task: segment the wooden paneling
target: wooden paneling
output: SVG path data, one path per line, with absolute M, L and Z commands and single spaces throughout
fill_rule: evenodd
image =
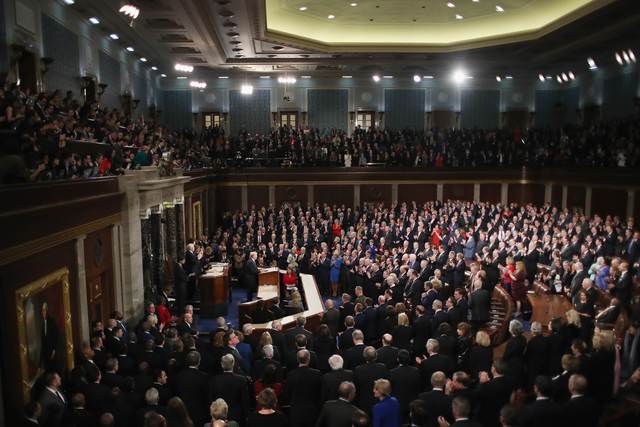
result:
M 509 184 L 508 189 L 508 202 L 516 202 L 520 204 L 525 204 L 532 203 L 539 206 L 544 203 L 544 196 L 545 188 L 543 184 Z
M 552 184 L 552 193 L 551 202 L 553 206 L 558 207 L 558 209 L 560 209 L 562 204 L 562 190 L 563 186 L 558 184 L 554 184 L 553 186 Z
M 473 196 L 474 188 L 473 184 L 468 184 L 457 183 L 453 184 L 444 184 L 443 189 L 443 201 L 452 200 L 464 200 L 473 201 Z
M 248 186 L 247 191 L 248 207 L 250 208 L 254 206 L 258 208 L 269 205 L 269 186 Z
M 85 266 L 87 293 L 87 301 L 90 321 L 99 320 L 106 322 L 113 308 L 114 295 L 113 282 L 112 234 L 110 226 L 101 230 L 88 234 L 84 242 Z
M 291 203 L 299 202 L 302 206 L 306 206 L 308 202 L 308 187 L 304 185 L 277 185 L 275 188 L 275 198 L 276 206 L 279 206 L 286 202 Z
M 69 269 L 70 295 L 71 310 L 74 344 L 77 349 L 80 342 L 78 331 L 78 325 L 79 317 L 77 287 L 78 289 L 76 252 L 74 240 L 54 247 L 28 258 L 0 267 L 0 282 L 1 294 L 4 302 L 1 317 L 0 329 L 2 333 L 2 360 L 3 382 L 12 393 L 5 393 L 4 397 L 8 408 L 22 407 L 22 393 L 17 392 L 22 389 L 19 376 L 20 368 L 16 316 L 16 296 L 15 291 L 19 288 L 37 280 L 61 268 L 65 267 Z
M 627 196 L 627 191 L 623 189 L 615 189 L 592 187 L 591 210 L 591 214 L 596 214 L 604 215 L 608 214 L 621 216 L 622 218 L 626 217 Z
M 437 184 L 398 184 L 398 203 L 406 202 L 408 203 L 414 201 L 419 202 L 434 201 L 437 197 Z
M 353 207 L 354 195 L 354 189 L 353 185 L 346 185 L 318 185 L 314 186 L 314 199 L 315 203 L 326 204 L 333 206 L 334 204 L 339 206 L 344 205 L 347 207 Z
M 223 213 L 227 211 L 234 212 L 242 209 L 242 200 L 241 187 L 237 186 L 219 186 L 217 190 L 217 198 L 218 206 L 216 207 L 217 215 L 220 217 Z
M 489 184 L 480 184 L 480 201 L 485 202 L 498 203 L 501 199 L 501 184 L 496 184 L 491 183 Z
M 371 184 L 360 184 L 360 199 L 361 203 L 369 202 L 380 203 L 384 203 L 385 206 L 390 206 L 391 202 L 391 196 L 392 190 L 391 185 L 387 184 L 388 185 L 373 183 Z
M 575 209 L 580 209 L 584 212 L 585 204 L 586 191 L 585 187 L 576 186 L 568 186 L 567 202 L 567 206 L 570 210 Z

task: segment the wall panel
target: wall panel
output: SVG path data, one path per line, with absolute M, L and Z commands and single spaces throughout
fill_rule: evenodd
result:
M 104 105 L 110 108 L 120 108 L 120 104 L 119 97 L 121 93 L 121 79 L 120 62 L 101 50 L 99 56 L 100 83 L 105 83 L 108 85 L 103 96 L 102 96 L 101 101 Z
M 42 28 L 43 52 L 45 57 L 54 58 L 54 62 L 49 66 L 49 70 L 45 75 L 46 90 L 50 92 L 56 90 L 60 90 L 63 97 L 67 90 L 73 90 L 75 98 L 80 98 L 80 64 L 79 59 L 80 53 L 78 36 L 50 17 L 42 14 Z
M 473 184 L 453 183 L 455 184 L 443 184 L 443 201 L 452 200 L 459 200 L 472 201 L 473 199 L 474 188 Z
M 178 90 L 174 91 L 161 91 L 161 98 L 160 109 L 162 112 L 160 116 L 160 120 L 162 124 L 170 129 L 175 130 L 187 128 L 191 129 L 193 126 L 193 120 L 191 106 L 191 91 L 183 91 Z
M 561 90 L 552 90 L 536 91 L 535 100 L 535 127 L 549 127 L 553 128 L 568 124 L 576 124 L 577 120 L 577 115 L 576 111 L 579 107 L 579 88 L 575 87 Z
M 410 129 L 423 130 L 425 117 L 425 91 L 422 89 L 387 89 L 385 92 L 385 128 L 397 130 L 404 129 Z
M 638 76 L 637 72 L 623 72 L 603 81 L 603 106 L 602 110 L 604 120 L 630 116 L 634 110 L 634 103 L 638 86 Z
M 544 193 L 545 189 L 543 184 L 509 184 L 508 189 L 508 201 L 523 204 L 533 203 L 534 205 L 541 206 L 544 202 Z
M 491 184 L 480 184 L 480 201 L 485 202 L 497 203 L 501 201 L 501 184 L 495 184 L 489 183 Z
M 494 129 L 498 128 L 499 118 L 500 94 L 499 90 L 463 90 L 461 96 L 461 126 L 464 128 L 471 128 Z
M 217 195 L 216 200 L 218 201 L 218 205 L 216 209 L 220 218 L 224 212 L 233 212 L 238 211 L 242 209 L 242 203 L 241 186 L 219 186 L 217 189 Z
M 415 201 L 419 204 L 423 202 L 432 201 L 436 200 L 437 196 L 437 184 L 398 184 L 398 202 L 400 203 L 404 202 L 408 203 Z
M 344 205 L 347 207 L 353 207 L 354 197 L 354 189 L 353 185 L 344 184 L 346 185 L 314 185 L 314 202 L 320 204 L 337 205 L 339 206 Z
M 229 111 L 230 117 L 231 135 L 237 135 L 241 132 L 258 133 L 264 134 L 269 132 L 270 128 L 270 114 L 271 110 L 270 103 L 270 90 L 254 90 L 253 95 L 242 95 L 239 90 L 231 90 L 229 93 Z
M 257 208 L 266 207 L 269 205 L 269 186 L 247 186 L 247 194 L 248 206 L 250 209 L 253 205 Z
M 277 185 L 275 188 L 275 195 L 276 207 L 281 206 L 284 202 L 290 203 L 300 202 L 303 207 L 306 207 L 308 200 L 308 187 L 304 185 Z
M 339 129 L 347 129 L 348 119 L 348 89 L 329 90 L 311 89 L 308 92 L 308 118 L 309 126 L 323 130 L 334 128 Z
M 371 183 L 367 184 L 360 184 L 360 200 L 361 204 L 367 202 L 379 203 L 383 203 L 386 207 L 390 206 L 392 201 L 391 198 L 392 189 L 390 184 L 384 184 Z
M 575 209 L 579 209 L 584 211 L 585 207 L 586 193 L 585 187 L 577 186 L 568 186 L 567 201 L 567 206 L 570 210 Z
M 595 214 L 604 215 L 608 214 L 621 216 L 622 218 L 626 218 L 627 196 L 627 191 L 623 189 L 616 189 L 595 187 L 592 188 L 591 209 L 591 215 Z

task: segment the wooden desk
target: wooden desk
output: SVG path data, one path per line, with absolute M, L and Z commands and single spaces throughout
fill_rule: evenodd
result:
M 532 308 L 532 315 L 530 321 L 533 322 L 535 321 L 540 322 L 544 331 L 548 332 L 548 323 L 554 318 L 559 317 L 563 317 L 567 311 L 572 309 L 572 306 L 568 299 L 564 296 L 555 294 L 541 294 L 529 291 L 527 296 Z
M 279 286 L 280 282 L 280 273 L 278 267 L 271 267 L 269 268 L 260 268 L 259 271 L 258 284 L 259 288 L 264 285 L 275 285 Z
M 228 305 L 230 288 L 229 269 L 229 264 L 216 263 L 212 265 L 210 269 L 198 278 L 198 285 L 200 293 L 200 315 L 207 317 L 214 317 L 227 315 L 228 311 Z

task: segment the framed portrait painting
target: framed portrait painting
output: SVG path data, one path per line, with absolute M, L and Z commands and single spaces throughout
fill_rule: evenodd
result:
M 38 376 L 47 371 L 55 371 L 62 374 L 65 370 L 73 368 L 74 355 L 71 318 L 69 269 L 61 268 L 37 280 L 17 289 L 15 294 L 19 348 L 20 373 L 23 395 L 27 401 L 30 390 Z

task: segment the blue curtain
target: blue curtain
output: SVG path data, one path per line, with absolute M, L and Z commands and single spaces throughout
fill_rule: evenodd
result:
M 108 85 L 101 99 L 102 104 L 110 108 L 120 108 L 119 97 L 121 93 L 121 84 L 120 63 L 103 51 L 99 51 L 100 82 Z
M 579 88 L 575 87 L 561 90 L 540 91 L 536 91 L 535 102 L 535 121 L 536 127 L 547 128 L 556 128 L 568 124 L 576 124 L 577 120 L 577 115 L 576 111 L 579 106 Z
M 80 98 L 80 94 L 79 45 L 78 36 L 53 19 L 42 13 L 42 36 L 43 40 L 44 56 L 53 58 L 54 62 L 49 66 L 49 70 L 45 76 L 47 91 L 61 90 L 63 95 L 68 90 L 73 90 L 75 98 Z
M 244 131 L 251 133 L 259 133 L 264 134 L 270 131 L 270 90 L 254 90 L 253 95 L 244 95 L 238 90 L 231 90 L 229 93 L 229 113 L 230 117 L 231 135 L 235 136 Z
M 160 120 L 163 125 L 171 130 L 180 130 L 186 128 L 193 129 L 192 102 L 191 90 L 176 91 L 161 91 L 159 97 L 159 108 L 161 111 Z
M 311 89 L 308 92 L 308 113 L 310 126 L 321 130 L 331 128 L 346 130 L 348 125 L 348 89 L 327 90 Z
M 387 89 L 385 92 L 385 127 L 388 129 L 400 130 L 409 128 L 421 131 L 424 129 L 425 111 L 425 91 L 417 89 Z
M 622 73 L 604 81 L 603 94 L 603 100 L 602 111 L 604 119 L 620 118 L 632 115 L 634 111 L 634 99 L 636 95 L 638 85 L 636 72 L 630 73 Z
M 498 127 L 499 117 L 500 92 L 496 90 L 463 90 L 461 94 L 461 127 L 467 128 L 495 129 Z
M 0 0 L 0 73 L 8 72 L 8 53 L 6 31 L 6 20 L 4 4 L 3 0 Z

